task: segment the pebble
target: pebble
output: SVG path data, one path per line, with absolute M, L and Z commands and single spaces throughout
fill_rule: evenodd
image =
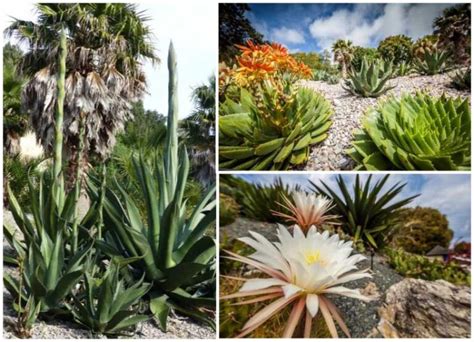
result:
M 407 93 L 414 94 L 421 91 L 427 92 L 434 96 L 441 96 L 444 92 L 447 96 L 458 97 L 456 96 L 466 97 L 471 96 L 469 92 L 456 90 L 450 86 L 451 80 L 448 74 L 442 74 L 431 76 L 423 76 L 415 75 L 400 77 L 394 79 L 390 81 L 396 87 L 377 99 L 354 96 L 343 89 L 341 84 L 330 85 L 321 81 L 300 81 L 301 85 L 319 92 L 333 104 L 334 113 L 331 118 L 332 125 L 328 132 L 328 138 L 321 143 L 312 147 L 308 162 L 304 167 L 296 168 L 299 170 L 352 170 L 355 166 L 355 162 L 345 155 L 345 151 L 351 147 L 352 137 L 354 130 L 361 128 L 361 119 L 365 111 L 370 107 L 376 104 L 380 100 L 392 96 L 398 97 L 402 94 Z M 341 162 L 343 158 L 347 158 L 347 162 Z

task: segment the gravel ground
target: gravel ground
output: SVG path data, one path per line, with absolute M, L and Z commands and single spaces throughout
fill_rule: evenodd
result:
M 141 323 L 137 324 L 135 331 L 133 336 L 127 338 L 140 339 L 216 339 L 216 333 L 208 327 L 182 316 L 171 314 L 167 325 L 168 331 L 165 333 L 160 330 L 154 319 Z M 96 338 L 105 338 L 105 336 L 94 336 L 89 332 L 74 322 L 59 319 L 55 318 L 50 320 L 40 319 L 34 325 L 32 331 L 32 338 L 39 339 L 73 339 Z M 3 306 L 4 338 L 16 338 L 12 332 L 10 325 L 16 321 L 16 313 L 13 311 L 11 302 L 12 298 L 7 290 L 3 287 Z M 3 224 L 14 226 L 14 222 L 10 212 L 4 209 Z M 18 278 L 19 274 L 17 268 L 4 265 L 3 271 L 10 274 L 14 277 Z M 5 239 L 3 243 L 4 252 L 13 251 Z
M 460 91 L 450 87 L 451 80 L 448 74 L 430 76 L 411 76 L 399 77 L 389 81 L 393 85 L 397 85 L 394 89 L 377 99 L 373 98 L 365 98 L 354 96 L 350 94 L 342 88 L 340 84 L 332 85 L 319 81 L 301 81 L 302 86 L 310 88 L 323 94 L 331 103 L 334 109 L 334 113 L 332 116 L 332 125 L 328 132 L 328 138 L 321 143 L 313 147 L 308 162 L 303 169 L 307 170 L 350 170 L 354 168 L 354 162 L 345 154 L 345 150 L 351 146 L 352 136 L 354 130 L 361 127 L 360 119 L 367 108 L 375 104 L 380 100 L 392 95 L 399 97 L 402 93 L 415 93 L 418 91 L 424 91 L 429 93 L 434 96 L 439 96 L 444 93 L 448 96 L 470 96 L 470 92 Z
M 341 296 L 328 296 L 339 309 L 344 320 L 350 331 L 353 338 L 378 337 L 375 329 L 379 321 L 378 308 L 383 304 L 385 291 L 392 285 L 404 279 L 388 265 L 383 257 L 376 255 L 374 258 L 374 266 L 371 272 L 373 277 L 362 279 L 344 284 L 347 288 L 360 288 L 364 294 L 369 295 L 379 294 L 377 300 L 366 303 L 359 300 Z M 249 230 L 257 231 L 268 238 L 274 238 L 275 229 L 276 225 L 267 223 L 254 221 L 246 218 L 239 217 L 232 224 L 222 227 L 220 231 L 221 235 L 225 235 L 229 238 L 234 238 L 248 235 Z M 361 262 L 357 265 L 359 269 L 370 268 L 370 255 L 366 260 Z M 343 332 L 339 330 L 339 337 L 345 336 Z
M 254 231 L 259 233 L 269 239 L 274 239 L 276 232 L 277 224 L 256 221 L 254 220 L 242 217 L 237 217 L 235 221 L 227 226 L 220 227 L 220 240 L 222 241 L 223 238 L 235 239 L 240 237 L 249 236 L 248 231 Z

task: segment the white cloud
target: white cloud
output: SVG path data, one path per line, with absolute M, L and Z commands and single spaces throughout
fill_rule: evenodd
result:
M 355 6 L 353 10 L 344 9 L 335 11 L 328 17 L 316 18 L 309 26 L 309 30 L 313 38 L 315 38 L 320 48 L 325 49 L 329 49 L 334 41 L 338 39 L 349 39 L 356 45 L 367 46 L 376 45 L 382 39 L 391 35 L 405 34 L 415 39 L 432 32 L 432 23 L 434 18 L 441 14 L 443 9 L 450 6 L 450 4 L 416 4 L 401 3 L 397 4 L 389 4 L 385 5 L 382 14 L 375 18 L 369 19 L 368 15 L 375 5 L 367 4 L 360 4 Z
M 303 34 L 297 30 L 295 29 L 291 29 L 284 26 L 283 27 L 277 28 L 272 29 L 271 34 L 271 38 L 272 40 L 287 44 L 301 44 L 305 42 L 305 39 Z

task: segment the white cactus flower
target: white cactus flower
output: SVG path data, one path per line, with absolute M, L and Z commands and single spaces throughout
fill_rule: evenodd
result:
M 347 242 L 340 240 L 337 234 L 331 235 L 326 231 L 320 234 L 313 225 L 306 234 L 295 224 L 292 235 L 285 226 L 279 225 L 277 237 L 279 241 L 274 243 L 257 233 L 250 232 L 251 236 L 238 239 L 255 249 L 254 253 L 247 258 L 228 251 L 229 259 L 242 262 L 254 267 L 271 277 L 263 278 L 246 279 L 239 292 L 221 298 L 224 299 L 238 298 L 248 296 L 258 296 L 253 299 L 236 304 L 244 304 L 253 303 L 272 299 L 276 300 L 251 317 L 244 326 L 239 337 L 247 335 L 264 323 L 275 314 L 290 304 L 294 305 L 286 326 L 283 337 L 292 337 L 296 327 L 305 311 L 305 320 L 304 337 L 310 337 L 312 321 L 319 311 L 324 318 L 333 337 L 337 337 L 334 318 L 346 335 L 351 336 L 336 307 L 327 299 L 326 294 L 334 294 L 369 301 L 374 299 L 361 294 L 359 290 L 346 288 L 342 284 L 358 279 L 371 277 L 367 270 L 357 270 L 356 264 L 366 258 L 359 254 L 353 254 L 352 241 Z

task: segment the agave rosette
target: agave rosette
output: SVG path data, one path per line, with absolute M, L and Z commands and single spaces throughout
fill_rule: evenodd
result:
M 326 132 L 331 125 L 330 117 L 332 112 L 329 102 L 320 95 L 309 89 L 299 88 L 292 86 L 290 81 L 283 85 L 265 81 L 260 88 L 259 95 L 253 95 L 245 89 L 241 89 L 240 96 L 237 103 L 229 98 L 220 106 L 219 133 L 220 149 L 219 148 L 220 167 L 224 169 L 250 170 L 281 169 L 287 169 L 292 165 L 299 165 L 305 163 L 308 157 L 311 145 L 321 142 L 327 137 Z
M 350 338 L 350 333 L 335 305 L 327 298 L 328 294 L 340 295 L 366 301 L 374 299 L 364 295 L 357 289 L 345 288 L 342 284 L 355 280 L 372 277 L 366 270 L 357 270 L 356 264 L 365 259 L 361 254 L 353 254 L 352 241 L 342 241 L 337 234 L 331 235 L 326 231 L 322 233 L 317 232 L 316 227 L 311 227 L 306 234 L 295 224 L 292 235 L 285 226 L 279 225 L 277 233 L 279 241 L 274 243 L 257 233 L 250 232 L 251 237 L 239 238 L 256 251 L 247 258 L 231 252 L 227 258 L 244 263 L 257 269 L 269 277 L 247 279 L 238 292 L 220 298 L 224 300 L 252 297 L 252 299 L 235 302 L 242 305 L 274 300 L 259 311 L 245 323 L 238 337 L 246 336 L 252 332 L 286 307 L 291 305 L 292 309 L 282 337 L 292 337 L 299 323 L 304 322 L 304 331 L 303 336 L 307 338 L 311 335 L 313 320 L 320 311 L 332 336 L 338 337 L 334 319 L 343 331 Z
M 390 62 L 380 60 L 376 60 L 369 62 L 365 57 L 362 61 L 361 68 L 357 71 L 353 71 L 350 73 L 348 78 L 343 85 L 344 89 L 353 95 L 365 97 L 379 97 L 395 87 L 387 82 L 393 77 L 394 72 L 392 63 Z
M 331 200 L 322 195 L 310 194 L 303 191 L 294 191 L 291 196 L 292 200 L 285 196 L 283 198 L 284 203 L 277 203 L 289 213 L 288 213 L 271 210 L 274 215 L 282 218 L 288 222 L 293 223 L 300 227 L 303 231 L 307 231 L 312 226 L 320 227 L 324 224 L 339 224 L 335 222 L 330 221 L 336 219 L 338 215 L 329 215 L 327 214 L 334 206 Z
M 363 130 L 356 132 L 353 147 L 347 153 L 359 164 L 358 169 L 377 170 L 470 170 L 471 120 L 468 99 L 442 97 L 436 98 L 422 93 L 415 96 L 405 94 L 401 99 L 391 98 L 368 111 L 363 121 Z

